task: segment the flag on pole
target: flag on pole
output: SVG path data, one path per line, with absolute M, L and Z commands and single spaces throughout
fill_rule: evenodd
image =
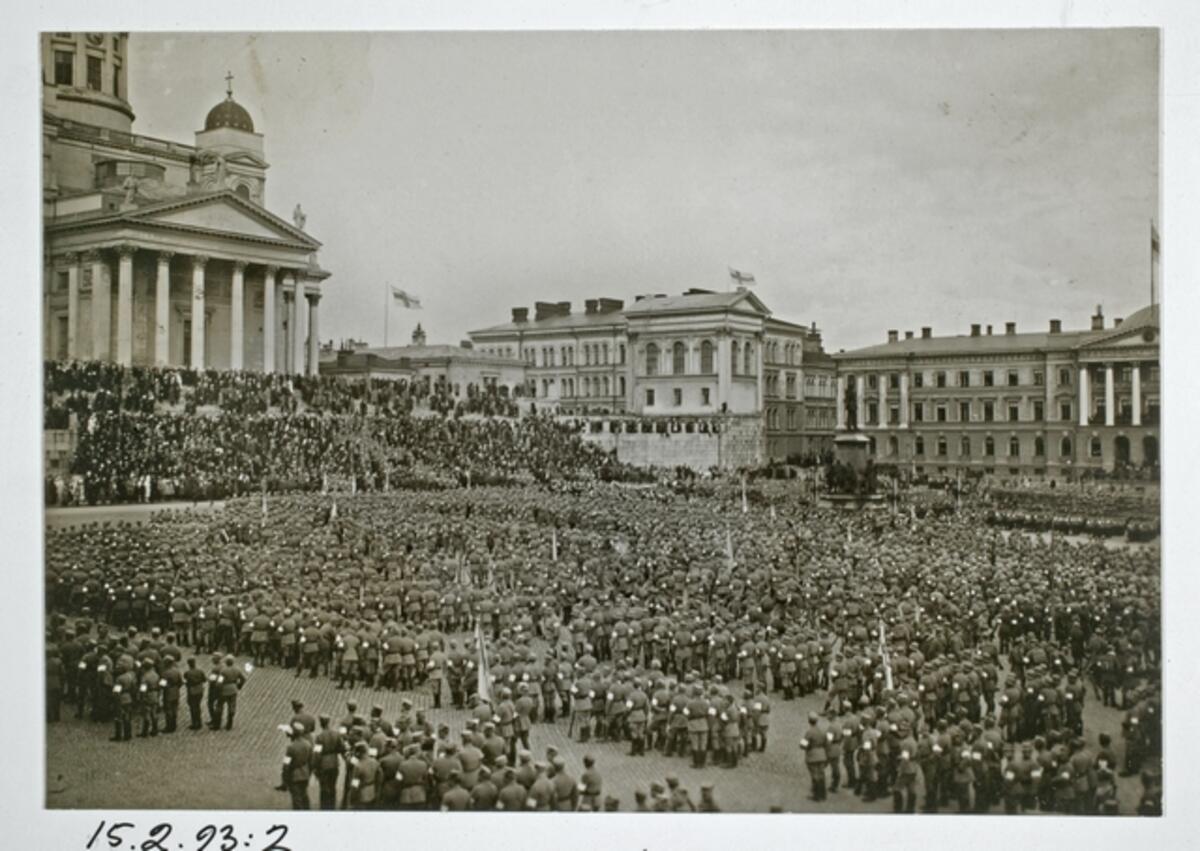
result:
M 730 529 L 727 528 L 726 533 L 726 556 L 730 567 L 734 567 L 734 553 Z
M 739 286 L 752 285 L 756 283 L 753 274 L 744 273 L 731 267 L 728 267 L 730 276 Z
M 477 651 L 477 695 L 482 700 L 491 702 L 492 698 L 491 689 L 491 681 L 486 650 L 480 621 L 477 618 L 475 626 L 475 636 Z
M 421 309 L 422 307 L 419 298 L 397 287 L 392 286 L 391 291 L 393 300 L 400 303 L 404 307 L 408 309 Z
M 748 506 L 746 486 L 746 478 L 744 473 L 741 479 L 741 492 L 742 510 L 744 514 L 748 512 Z
M 552 526 L 552 560 L 556 563 L 558 560 L 558 551 L 557 528 Z
M 773 504 L 770 507 L 770 516 L 772 520 L 776 520 L 776 510 Z
M 885 681 L 885 685 L 888 690 L 893 690 L 894 686 L 892 670 L 890 662 L 890 657 L 886 642 L 884 621 L 883 623 L 882 617 L 879 621 L 879 648 L 884 668 Z

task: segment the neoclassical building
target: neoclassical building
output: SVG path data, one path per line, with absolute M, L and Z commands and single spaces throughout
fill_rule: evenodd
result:
M 44 354 L 50 359 L 93 359 L 123 363 L 317 374 L 319 357 L 319 307 L 329 273 L 317 262 L 320 243 L 304 231 L 305 216 L 297 204 L 290 222 L 267 210 L 264 141 L 247 110 L 233 98 L 232 78 L 227 76 L 225 97 L 209 110 L 191 145 L 133 134 L 134 112 L 126 96 L 130 70 L 127 33 L 43 33 L 41 40 L 43 87 L 44 301 Z
M 835 362 L 824 352 L 820 330 L 776 318 L 757 296 L 743 287 L 725 293 L 693 288 L 679 295 L 648 294 L 636 297 L 631 304 L 612 298 L 585 299 L 582 312 L 573 312 L 570 302 L 536 302 L 532 317 L 526 307 L 513 308 L 511 322 L 469 332 L 476 349 L 484 353 L 516 359 L 526 364 L 525 394 L 538 406 L 564 415 L 594 417 L 597 435 L 622 426 L 621 416 L 633 414 L 641 418 L 637 428 L 682 435 L 738 432 L 743 449 L 737 457 L 739 465 L 822 451 L 830 446 L 833 437 L 835 398 Z
M 1005 323 L 1003 333 L 993 333 L 993 327 L 973 323 L 966 334 L 936 337 L 928 326 L 919 335 L 889 331 L 887 343 L 834 355 L 838 368 L 837 430 L 856 428 L 869 437 L 876 462 L 895 464 L 918 473 L 955 475 L 956 471 L 1069 479 L 1092 468 L 1110 471 L 1119 466 L 1156 466 L 1159 462 L 1160 393 L 1159 306 L 1153 304 L 1108 325 L 1099 305 L 1087 328 L 1065 331 L 1060 320 L 1052 318 L 1044 331 L 1019 332 L 1014 322 Z

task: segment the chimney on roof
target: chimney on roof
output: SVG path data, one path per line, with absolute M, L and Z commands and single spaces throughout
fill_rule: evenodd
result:
M 905 330 L 905 339 L 908 340 L 913 339 L 914 335 L 914 332 L 910 330 Z
M 1091 330 L 1095 331 L 1104 330 L 1104 318 L 1102 310 L 1102 305 L 1098 304 L 1095 313 L 1091 318 Z
M 460 348 L 467 350 L 473 350 L 473 344 L 471 340 L 467 339 L 460 340 Z
M 618 312 L 622 310 L 624 305 L 624 301 L 620 299 L 606 298 L 602 297 L 597 300 L 598 308 L 598 313 L 605 313 Z
M 979 337 L 981 334 L 981 325 L 977 323 L 973 323 L 970 327 L 970 337 Z
M 921 329 L 921 339 L 932 339 L 932 328 L 928 326 L 923 326 Z
M 592 315 L 598 312 L 598 301 L 595 299 L 585 299 L 585 315 Z
M 1062 327 L 1061 319 L 1051 319 L 1049 322 L 1049 330 L 1051 334 L 1056 334 L 1061 333 Z
M 512 321 L 515 323 L 523 323 L 528 321 L 528 307 L 512 307 Z
M 889 343 L 894 343 L 898 341 L 898 330 L 888 330 L 887 334 L 887 338 Z
M 986 334 L 990 337 L 993 333 L 993 327 L 990 323 L 986 327 Z
M 1118 317 L 1114 319 L 1114 323 L 1113 327 L 1116 328 L 1120 327 L 1124 318 Z
M 1005 323 L 1005 335 L 1016 335 L 1016 323 L 1011 321 Z
M 419 322 L 411 335 L 412 345 L 417 346 L 424 346 L 426 343 L 426 334 Z
M 566 316 L 570 315 L 571 309 L 571 302 L 567 301 L 557 302 L 556 307 L 560 316 Z

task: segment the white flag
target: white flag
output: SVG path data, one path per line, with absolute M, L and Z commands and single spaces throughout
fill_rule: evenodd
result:
M 392 290 L 393 299 L 406 308 L 411 309 L 422 309 L 420 299 L 393 285 Z

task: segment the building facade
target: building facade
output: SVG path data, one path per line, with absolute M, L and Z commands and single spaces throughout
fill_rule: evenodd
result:
M 835 364 L 824 351 L 819 330 L 777 319 L 754 294 L 742 288 L 728 293 L 691 289 L 678 296 L 640 295 L 627 307 L 622 300 L 603 298 L 585 300 L 583 313 L 572 313 L 570 302 L 537 302 L 531 319 L 527 307 L 513 308 L 511 322 L 469 333 L 477 350 L 519 359 L 526 365 L 526 394 L 536 406 L 564 415 L 595 418 L 596 435 L 623 433 L 621 429 L 680 435 L 737 433 L 740 450 L 732 456 L 714 447 L 712 457 L 722 459 L 720 466 L 749 464 L 824 451 L 833 439 Z
M 322 350 L 320 368 L 321 376 L 335 376 L 350 381 L 371 379 L 404 380 L 410 382 L 424 382 L 427 388 L 439 387 L 455 398 L 465 398 L 471 385 L 485 392 L 494 392 L 502 398 L 512 398 L 523 395 L 527 387 L 526 364 L 515 357 L 477 350 L 468 340 L 457 346 L 445 344 L 428 344 L 425 332 L 419 324 L 413 332 L 411 346 L 371 347 L 364 345 L 350 345 L 336 351 L 331 347 Z
M 1100 306 L 1086 330 L 1064 331 L 1060 320 L 1050 320 L 1046 332 L 1018 333 L 1015 323 L 1007 323 L 1002 334 L 974 323 L 966 335 L 934 337 L 931 328 L 923 328 L 919 336 L 888 331 L 888 343 L 834 355 L 837 366 L 837 430 L 857 428 L 869 438 L 876 463 L 897 465 L 918 474 L 951 475 L 964 471 L 993 475 L 1031 476 L 1068 480 L 1086 471 L 1158 466 L 1160 409 L 1159 308 L 1154 304 L 1106 327 Z
M 126 33 L 56 33 L 42 34 L 44 257 L 44 355 L 51 359 L 96 359 L 124 364 L 184 366 L 316 374 L 319 360 L 319 306 L 329 275 L 318 263 L 319 242 L 304 231 L 305 217 L 298 204 L 289 222 L 267 210 L 265 145 L 248 112 L 232 98 L 232 78 L 227 77 L 226 96 L 208 112 L 191 145 L 134 134 L 134 112 L 126 94 L 130 72 Z

